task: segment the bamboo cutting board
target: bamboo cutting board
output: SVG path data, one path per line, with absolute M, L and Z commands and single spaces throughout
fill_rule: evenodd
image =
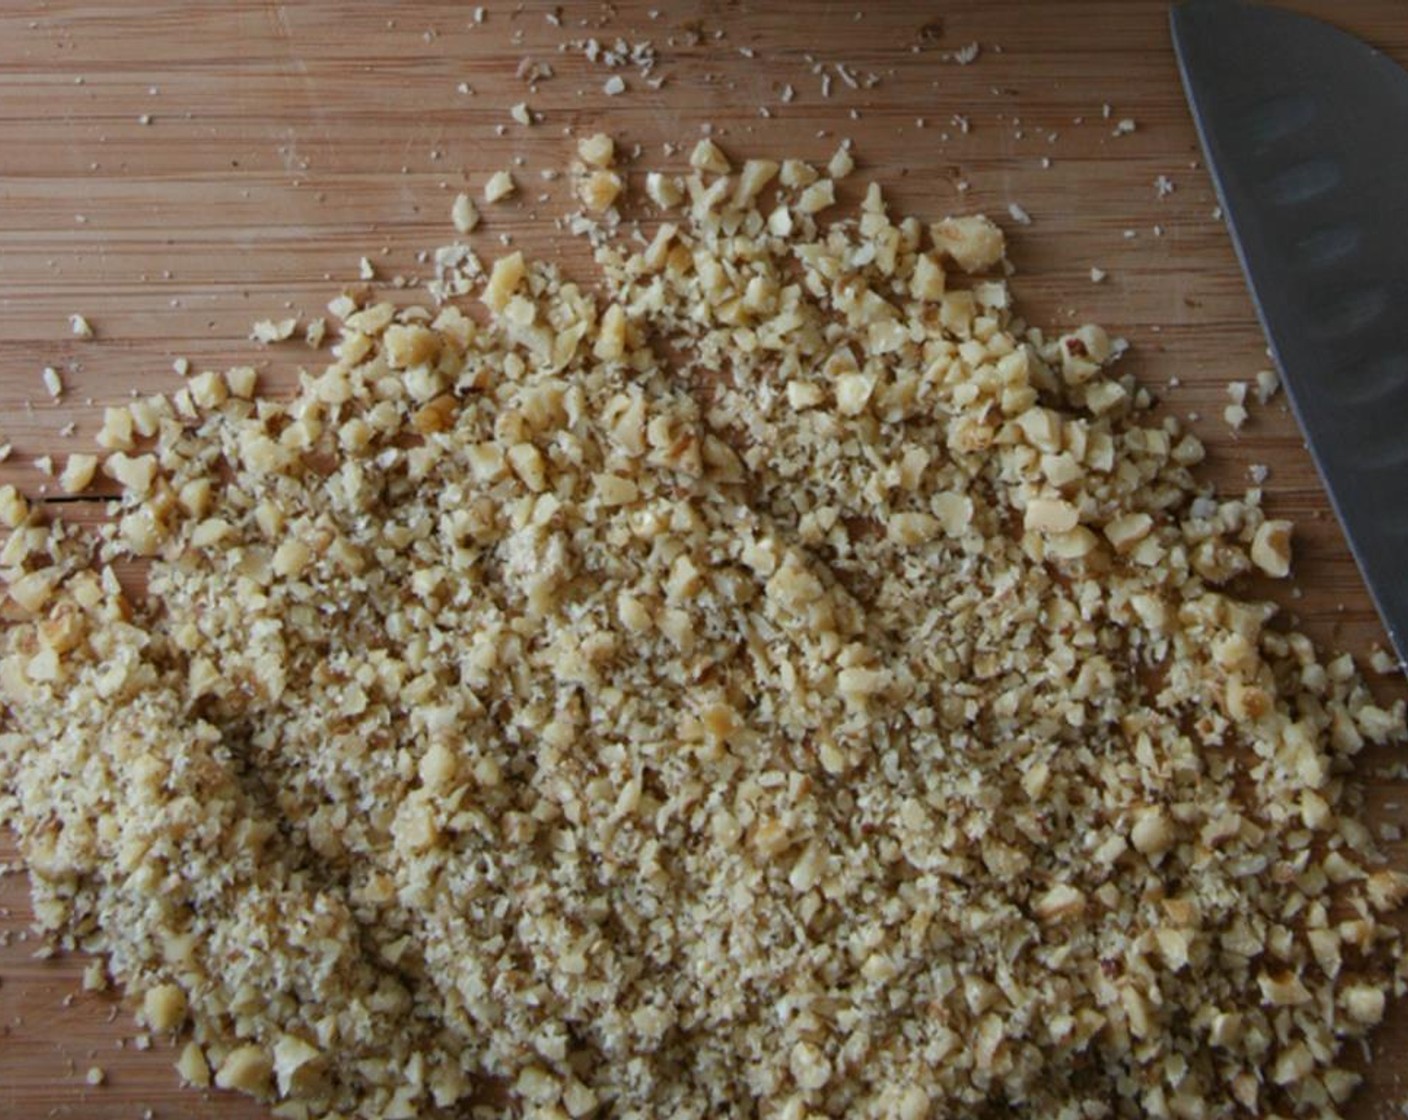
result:
M 1283 400 L 1258 408 L 1235 439 L 1221 419 L 1227 381 L 1250 379 L 1268 360 L 1181 97 L 1162 4 L 1138 0 L 898 4 L 595 3 L 580 5 L 486 3 L 481 23 L 465 3 L 55 2 L 0 7 L 0 431 L 14 449 L 0 476 L 36 497 L 55 487 L 34 461 L 89 449 L 104 405 L 178 386 L 174 358 L 198 368 L 255 363 L 268 390 L 286 388 L 320 357 L 296 341 L 262 349 L 246 339 L 253 319 L 318 316 L 369 259 L 384 282 L 428 275 L 417 254 L 450 241 L 449 204 L 460 189 L 477 197 L 488 172 L 511 168 L 523 187 L 514 201 L 489 208 L 475 242 L 491 258 L 501 238 L 588 277 L 587 255 L 552 223 L 569 208 L 565 182 L 540 175 L 571 160 L 575 132 L 607 130 L 642 153 L 632 168 L 679 169 L 705 126 L 731 155 L 796 155 L 825 162 L 843 136 L 853 138 L 859 170 L 842 197 L 854 201 L 865 181 L 878 180 L 898 210 L 930 218 L 978 209 L 1008 225 L 1018 298 L 1030 322 L 1050 326 L 1094 319 L 1132 341 L 1134 370 L 1210 444 L 1209 478 L 1240 490 L 1253 464 L 1266 464 L 1269 509 L 1298 522 L 1296 587 L 1266 587 L 1317 638 L 1362 655 L 1384 638 Z M 0 1117 L 266 1116 L 247 1099 L 178 1091 L 168 1042 L 140 1051 L 129 1010 L 111 993 L 83 991 L 83 958 L 46 955 L 29 931 L 28 892 L 9 836 L 0 829 L 0 934 Z M 1397 0 L 1303 3 L 1408 63 L 1408 20 Z M 1399 1011 L 1379 1036 L 1357 1117 L 1395 1113 L 1406 1092 L 1396 1072 L 1408 1056 L 1408 1012 Z M 1388 758 L 1363 762 L 1374 820 L 1392 825 L 1408 821 L 1408 786 L 1385 777 Z M 647 80 L 636 63 L 612 69 L 588 40 L 655 58 Z M 66 502 L 64 515 L 90 523 L 104 515 L 100 501 Z M 44 365 L 60 371 L 66 391 L 53 402 L 40 379 Z M 78 312 L 93 324 L 95 340 L 74 338 L 68 318 Z M 542 118 L 526 128 L 508 113 L 520 101 Z M 530 86 L 527 59 L 554 71 Z M 1403 695 L 1402 681 L 1380 680 L 1384 696 Z M 602 86 L 616 74 L 627 90 L 607 97 Z M 1027 227 L 1007 217 L 1012 203 L 1031 216 Z M 1391 845 L 1400 866 L 1408 865 L 1408 847 Z

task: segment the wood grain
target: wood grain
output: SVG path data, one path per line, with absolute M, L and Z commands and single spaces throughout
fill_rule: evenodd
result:
M 643 149 L 637 168 L 681 167 L 663 143 L 692 144 L 707 124 L 729 152 L 826 158 L 842 136 L 854 138 L 861 171 L 845 196 L 873 177 L 901 210 L 929 217 L 978 209 L 1002 217 L 1015 201 L 1033 218 L 1011 236 L 1021 308 L 1038 325 L 1096 319 L 1134 342 L 1130 363 L 1170 410 L 1189 417 L 1212 449 L 1207 478 L 1229 488 L 1246 487 L 1249 465 L 1270 465 L 1269 507 L 1300 522 L 1296 589 L 1267 587 L 1317 638 L 1362 654 L 1383 635 L 1284 402 L 1260 409 L 1237 439 L 1219 421 L 1228 380 L 1249 378 L 1267 359 L 1179 89 L 1163 5 L 1136 0 L 843 5 L 710 3 L 490 5 L 481 25 L 463 3 L 9 3 L 0 8 L 0 428 L 15 450 L 0 476 L 40 498 L 51 485 L 34 460 L 88 448 L 105 404 L 178 385 L 173 358 L 201 367 L 256 363 L 269 391 L 285 391 L 317 356 L 296 342 L 262 350 L 246 340 L 252 319 L 319 314 L 369 256 L 383 278 L 423 276 L 416 254 L 449 240 L 448 208 L 456 190 L 477 192 L 488 172 L 512 166 L 524 189 L 513 203 L 489 209 L 479 238 L 491 256 L 500 236 L 588 277 L 587 255 L 551 224 L 567 205 L 563 184 L 539 177 L 571 158 L 570 130 L 606 129 Z M 0 1117 L 265 1116 L 248 1100 L 178 1091 L 169 1046 L 134 1050 L 131 1017 L 113 996 L 81 993 L 82 958 L 36 959 L 22 875 L 0 878 Z M 1408 62 L 1408 23 L 1397 0 L 1300 3 Z M 605 97 L 606 68 L 574 45 L 589 37 L 653 42 L 664 87 L 652 90 L 628 67 L 626 95 Z M 1403 1098 L 1397 1070 L 1408 1056 L 1408 1025 L 1401 1010 L 1380 1036 L 1358 1117 L 1386 1114 Z M 1404 822 L 1408 788 L 1381 777 L 1382 758 L 1364 767 L 1373 819 Z M 533 91 L 515 74 L 525 56 L 551 64 L 556 74 Z M 50 402 L 39 379 L 45 364 L 61 370 L 68 390 Z M 524 100 L 544 118 L 530 129 L 513 123 L 507 107 Z M 83 313 L 98 331 L 91 343 L 69 335 L 68 315 Z M 953 63 L 950 52 L 972 41 L 984 49 L 970 66 Z M 65 507 L 83 521 L 104 516 L 100 501 Z M 835 64 L 879 83 L 852 90 Z M 94 1065 L 106 1070 L 106 1084 L 89 1088 L 83 1074 Z M 1155 197 L 1158 175 L 1176 184 L 1171 196 Z M 1120 118 L 1136 121 L 1132 135 L 1112 135 Z M 1382 681 L 1385 695 L 1403 695 L 1402 682 Z

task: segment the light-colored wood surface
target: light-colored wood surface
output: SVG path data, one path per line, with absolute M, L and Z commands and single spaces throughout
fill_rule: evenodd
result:
M 826 158 L 842 136 L 855 140 L 860 182 L 877 178 L 900 209 L 927 217 L 979 209 L 1004 218 L 1011 202 L 1030 212 L 1030 228 L 1010 226 L 1016 290 L 1029 320 L 1046 325 L 1093 318 L 1133 341 L 1136 372 L 1209 441 L 1211 479 L 1243 488 L 1251 463 L 1269 464 L 1269 507 L 1300 522 L 1297 589 L 1270 588 L 1317 638 L 1363 654 L 1382 634 L 1283 401 L 1259 409 L 1238 439 L 1220 421 L 1227 383 L 1265 366 L 1264 345 L 1214 201 L 1180 91 L 1162 4 L 1133 0 L 862 5 L 698 3 L 487 4 L 481 25 L 467 3 L 229 3 L 8 3 L 0 8 L 0 428 L 15 450 L 0 475 L 36 496 L 47 481 L 33 461 L 89 447 L 104 404 L 177 385 L 174 357 L 200 367 L 255 362 L 275 392 L 318 357 L 296 342 L 262 350 L 246 340 L 252 319 L 318 314 L 370 257 L 383 277 L 426 275 L 415 254 L 449 240 L 448 208 L 457 189 L 478 191 L 488 171 L 512 166 L 524 189 L 513 203 L 489 209 L 478 238 L 491 256 L 500 235 L 589 276 L 585 254 L 551 223 L 566 208 L 565 185 L 539 176 L 571 158 L 569 130 L 606 129 L 643 151 L 634 168 L 682 166 L 661 144 L 692 144 L 707 123 L 729 152 Z M 0 1117 L 264 1116 L 245 1099 L 179 1092 L 167 1044 L 139 1053 L 129 1012 L 114 997 L 81 992 L 82 958 L 36 958 L 22 874 L 0 880 Z M 1303 3 L 1408 62 L 1408 19 L 1397 0 Z M 1386 1115 L 1404 1098 L 1396 1070 L 1408 1056 L 1408 1022 L 1401 1011 L 1380 1037 L 1360 1116 Z M 582 52 L 587 38 L 653 44 L 658 91 L 632 65 L 615 72 Z M 1364 768 L 1376 821 L 1400 821 L 1408 792 L 1384 779 L 1374 758 Z M 516 74 L 524 57 L 551 65 L 556 75 L 533 90 Z M 45 364 L 61 370 L 67 392 L 51 403 L 40 380 Z M 511 121 L 508 107 L 525 100 L 543 119 L 529 129 Z M 67 329 L 70 313 L 87 315 L 98 338 L 80 342 Z M 626 77 L 627 93 L 607 98 L 601 88 L 612 72 Z M 68 515 L 95 520 L 100 504 L 72 503 Z M 972 41 L 982 52 L 966 66 L 950 55 Z M 108 1081 L 90 1089 L 83 1077 L 95 1065 Z M 1160 199 L 1154 182 L 1162 174 L 1176 189 Z M 860 79 L 854 90 L 835 69 L 839 63 Z M 9 840 L 0 838 L 0 859 L 17 859 Z M 1113 135 L 1125 117 L 1136 131 Z

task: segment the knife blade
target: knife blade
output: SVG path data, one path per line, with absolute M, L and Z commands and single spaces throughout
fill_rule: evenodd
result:
M 1291 405 L 1401 664 L 1408 658 L 1408 311 L 1408 75 L 1393 60 L 1351 35 L 1311 17 L 1236 0 L 1188 0 L 1170 11 L 1171 32 L 1183 83 L 1232 237 Z

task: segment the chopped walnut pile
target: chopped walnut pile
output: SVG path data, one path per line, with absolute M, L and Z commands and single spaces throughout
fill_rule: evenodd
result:
M 278 1100 L 277 1115 L 406 1118 L 452 1109 L 493 1080 L 526 1116 L 955 1116 L 1015 1111 L 1049 1117 L 1336 1114 L 1358 1081 L 1340 1059 L 1382 1017 L 1401 948 L 1387 917 L 1408 890 L 1358 818 L 1349 761 L 1365 745 L 1404 737 L 1404 709 L 1377 706 L 1348 656 L 1323 660 L 1305 637 L 1269 625 L 1275 608 L 1238 595 L 1238 576 L 1291 571 L 1290 525 L 1263 517 L 1258 494 L 1219 500 L 1191 474 L 1204 450 L 1109 361 L 1119 348 L 1095 325 L 1050 338 L 1014 316 L 1000 229 L 985 218 L 897 219 L 872 185 L 857 215 L 837 216 L 833 179 L 801 160 L 732 162 L 705 140 L 686 175 L 645 179 L 660 220 L 642 238 L 597 236 L 603 297 L 516 253 L 455 275 L 478 300 L 431 310 L 337 300 L 335 360 L 287 401 L 259 397 L 252 370 L 194 374 L 177 393 L 111 411 L 99 439 L 105 455 L 69 461 L 66 491 L 105 476 L 123 489 L 113 521 L 94 541 L 0 492 L 5 525 L 0 808 L 22 837 L 40 920 L 70 943 L 103 953 L 153 1032 L 190 1032 L 177 1067 L 183 1079 Z M 583 204 L 611 213 L 630 188 L 603 136 L 576 151 Z M 124 595 L 109 565 L 124 555 L 152 558 L 146 597 Z M 472 203 L 456 200 L 459 231 L 473 230 Z

